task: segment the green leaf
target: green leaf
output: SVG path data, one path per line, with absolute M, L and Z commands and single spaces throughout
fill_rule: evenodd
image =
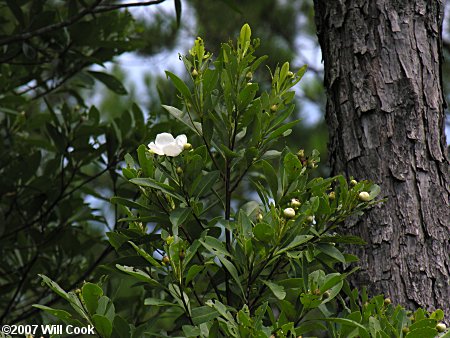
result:
M 224 257 L 222 256 L 218 256 L 218 258 L 223 265 L 233 278 L 236 282 L 236 283 L 240 290 L 242 295 L 244 294 L 244 291 L 240 280 L 239 275 L 234 265 L 228 260 Z
M 357 322 L 349 319 L 343 318 L 329 317 L 331 318 L 323 318 L 319 319 L 322 321 L 326 321 L 333 322 L 352 327 L 357 327 L 359 330 L 359 332 L 362 336 L 362 338 L 370 338 L 370 336 L 367 330 L 364 326 Z
M 173 225 L 177 227 L 179 226 L 186 221 L 191 214 L 191 209 L 189 208 L 183 208 L 179 207 L 170 213 L 170 217 L 169 218 L 172 224 Z
M 22 27 L 23 25 L 24 27 L 25 23 L 23 13 L 21 8 L 17 1 L 18 0 L 6 0 L 6 2 L 11 11 L 16 18 Z
M 204 268 L 204 266 L 195 265 L 195 264 L 191 266 L 188 271 L 185 278 L 185 283 L 187 284 L 196 277 L 197 274 L 201 272 Z
M 331 274 L 326 275 L 322 285 L 321 285 L 320 289 L 322 293 L 326 291 L 334 286 L 344 279 L 345 279 L 346 275 L 346 274 L 335 273 L 331 273 Z
M 133 267 L 116 264 L 116 268 L 134 277 L 143 282 L 145 282 L 153 286 L 160 286 L 159 282 L 158 282 L 154 279 L 153 279 L 145 272 L 139 269 Z
M 114 76 L 113 75 L 101 72 L 93 71 L 88 71 L 89 75 L 90 74 L 98 80 L 102 82 L 107 87 L 111 90 L 117 94 L 121 95 L 125 95 L 128 94 L 128 93 L 122 83 Z
M 82 326 L 82 323 L 77 320 L 72 318 L 72 315 L 68 312 L 63 310 L 57 309 L 52 308 L 44 305 L 37 304 L 33 304 L 32 306 L 48 313 L 67 323 L 76 324 Z
M 245 88 L 239 93 L 238 100 L 238 109 L 241 110 L 245 109 L 250 103 L 254 98 L 256 94 L 258 89 L 258 85 L 256 84 L 249 84 L 245 86 Z
M 206 249 L 215 255 L 219 255 L 230 256 L 232 255 L 227 251 L 222 242 L 215 238 L 210 236 L 205 236 L 204 240 L 200 239 L 199 241 Z
M 289 62 L 285 62 L 282 67 L 280 73 L 280 77 L 279 82 L 280 84 L 284 82 L 289 71 Z
M 272 292 L 275 296 L 277 298 L 280 300 L 283 300 L 286 296 L 286 291 L 285 291 L 283 286 L 273 283 L 269 281 L 262 280 L 262 281 Z
M 128 237 L 124 235 L 117 232 L 107 232 L 106 234 L 111 245 L 117 250 L 125 243 L 128 241 Z
M 131 335 L 130 330 L 130 326 L 126 320 L 117 314 L 114 318 L 113 323 L 113 331 L 112 336 L 116 338 L 126 337 L 130 337 Z
M 297 235 L 288 246 L 285 247 L 276 252 L 276 255 L 278 255 L 285 252 L 293 249 L 311 240 L 311 239 L 315 237 L 312 235 Z
M 320 243 L 318 244 L 317 244 L 316 248 L 325 254 L 333 258 L 342 263 L 346 263 L 344 255 L 334 246 L 329 244 L 324 244 Z
M 130 182 L 137 185 L 145 187 L 153 188 L 161 191 L 181 201 L 184 201 L 184 198 L 176 193 L 174 188 L 166 184 L 157 181 L 151 178 L 134 178 L 136 179 L 131 179 Z
M 98 299 L 103 295 L 103 291 L 98 285 L 91 283 L 85 283 L 82 288 L 82 296 L 85 304 L 88 311 L 91 315 L 95 313 L 97 309 L 98 305 Z
M 261 222 L 257 223 L 253 229 L 253 233 L 255 237 L 259 240 L 263 242 L 270 242 L 270 240 L 274 239 L 275 235 L 275 232 L 272 226 L 267 223 Z
M 180 121 L 188 127 L 197 134 L 202 136 L 202 128 L 200 123 L 196 122 L 192 122 L 187 113 L 183 112 L 177 108 L 171 106 L 163 105 L 161 106 L 174 117 Z
M 272 194 L 272 198 L 276 200 L 277 202 L 278 181 L 277 175 L 274 168 L 273 168 L 271 164 L 264 160 L 263 160 L 259 163 L 261 163 L 265 177 L 266 180 L 270 188 Z
M 144 301 L 144 305 L 149 306 L 155 306 L 159 307 L 170 306 L 168 307 L 175 306 L 179 306 L 179 304 L 166 301 L 161 299 L 155 298 L 146 298 Z
M 213 172 L 209 172 L 204 175 L 199 175 L 194 181 L 191 187 L 190 188 L 189 194 L 196 197 L 201 197 L 204 193 L 209 191 L 219 179 L 220 173 L 219 171 L 211 171 Z
M 138 158 L 140 167 L 141 167 L 145 177 L 153 177 L 155 169 L 152 160 L 147 157 L 148 151 L 146 146 L 144 145 L 140 145 L 137 150 Z
M 200 325 L 200 324 L 208 322 L 216 318 L 220 315 L 217 311 L 213 309 L 209 306 L 199 306 L 201 307 L 196 307 L 192 309 L 192 318 L 194 325 Z
M 435 319 L 437 321 L 442 321 L 444 318 L 444 313 L 441 309 L 437 309 L 437 310 L 432 313 L 431 312 L 430 319 Z
M 370 187 L 369 196 L 370 196 L 370 200 L 372 200 L 377 196 L 378 196 L 381 190 L 380 186 L 374 184 Z
M 42 274 L 38 274 L 43 280 L 44 283 L 57 294 L 69 302 L 71 302 L 70 298 L 67 292 L 62 289 L 58 284 L 46 276 Z
M 129 242 L 140 256 L 141 256 L 151 264 L 156 267 L 160 268 L 162 267 L 160 263 L 157 261 L 149 254 L 144 250 L 139 247 L 135 244 L 133 242 L 129 241 Z
M 106 317 L 101 315 L 96 314 L 92 316 L 92 320 L 94 325 L 96 329 L 102 337 L 108 338 L 111 336 L 112 332 L 112 323 Z
M 296 335 L 302 335 L 316 331 L 319 331 L 326 332 L 327 330 L 326 326 L 319 322 L 313 321 L 308 321 L 302 323 L 295 329 Z
M 268 135 L 265 140 L 266 144 L 269 141 L 274 139 L 285 133 L 288 130 L 294 127 L 300 120 L 294 120 L 294 121 L 287 123 L 286 124 L 279 127 L 273 131 L 271 131 Z
M 181 11 L 182 11 L 181 0 L 174 0 L 174 3 L 176 14 L 177 27 L 179 28 L 180 27 Z
M 111 198 L 110 201 L 112 204 L 116 204 L 123 205 L 132 209 L 141 210 L 153 211 L 154 210 L 149 207 L 144 205 L 137 202 L 120 197 L 117 197 L 115 196 Z M 134 180 L 136 179 L 131 179 Z
M 411 332 L 417 329 L 422 328 L 427 328 L 425 327 L 431 328 L 435 328 L 437 321 L 436 319 L 432 319 L 426 318 L 417 321 L 409 327 L 410 331 Z
M 409 332 L 405 337 L 408 338 L 433 338 L 437 336 L 437 331 L 435 328 L 431 328 L 425 327 L 423 328 L 416 329 L 414 330 Z
M 191 102 L 192 102 L 192 96 L 190 91 L 186 84 L 177 76 L 169 71 L 165 71 L 166 75 L 170 78 L 175 86 L 185 99 Z

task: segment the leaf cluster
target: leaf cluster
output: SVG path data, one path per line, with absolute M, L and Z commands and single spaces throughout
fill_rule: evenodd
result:
M 291 151 L 287 148 L 280 152 L 272 148 L 289 134 L 297 121 L 291 121 L 294 94 L 292 87 L 299 82 L 305 71 L 306 66 L 293 73 L 288 62 L 270 72 L 272 83 L 269 91 L 262 91 L 251 77 L 266 58 L 252 55 L 260 42 L 252 40 L 250 26 L 244 25 L 236 42 L 224 43 L 217 58 L 206 51 L 202 39 L 198 38 L 188 55 L 181 57 L 190 76 L 191 87 L 175 74 L 167 72 L 168 77 L 179 92 L 183 107 L 164 106 L 167 112 L 182 125 L 194 148 L 183 152 L 177 157 L 160 156 L 150 152 L 145 145 L 139 146 L 135 154 L 124 155 L 126 165 L 122 170 L 123 176 L 137 193 L 134 197 L 116 195 L 111 201 L 121 207 L 127 216 L 120 221 L 128 223 L 127 228 L 108 233 L 110 243 L 125 260 L 116 262 L 114 267 L 122 273 L 135 279 L 134 287 L 144 289 L 145 296 L 140 305 L 147 309 L 145 316 L 136 321 L 129 317 L 127 326 L 113 315 L 107 317 L 98 312 L 103 293 L 96 289 L 97 310 L 83 294 L 84 285 L 78 299 L 86 304 L 87 311 L 77 311 L 80 319 L 93 323 L 101 337 L 116 337 L 119 331 L 126 330 L 126 336 L 245 337 L 293 337 L 326 333 L 332 337 L 395 337 L 435 336 L 437 322 L 442 320 L 442 313 L 416 312 L 414 325 L 401 307 L 393 308 L 381 295 L 369 300 L 364 292 L 359 296 L 357 291 L 350 288 L 345 278 L 358 269 L 342 269 L 358 259 L 345 252 L 346 246 L 364 244 L 359 238 L 339 235 L 339 229 L 350 216 L 357 216 L 378 203 L 379 186 L 367 181 L 348 181 L 342 176 L 327 178 L 310 178 L 320 160 L 318 152 Z M 253 186 L 255 194 L 243 201 L 238 195 L 238 187 L 245 182 Z M 61 291 L 44 277 L 45 282 L 61 296 Z M 69 299 L 73 307 L 79 301 Z

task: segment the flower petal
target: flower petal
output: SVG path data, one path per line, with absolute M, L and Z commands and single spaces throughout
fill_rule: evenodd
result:
M 178 146 L 179 145 L 182 149 L 184 146 L 187 142 L 187 138 L 185 134 L 181 134 L 183 135 L 178 135 L 175 140 Z
M 164 155 L 164 154 L 163 150 L 159 147 L 153 142 L 152 142 L 148 144 L 149 149 L 153 152 L 159 155 Z
M 172 143 L 163 147 L 164 154 L 167 156 L 169 156 L 173 157 L 177 156 L 182 152 L 183 148 L 174 143 Z
M 175 140 L 173 136 L 169 133 L 161 133 L 156 136 L 155 143 L 156 145 L 162 148 L 163 147 L 168 144 L 175 142 Z

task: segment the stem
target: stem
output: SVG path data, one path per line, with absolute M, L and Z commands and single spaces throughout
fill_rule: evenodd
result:
M 185 311 L 186 314 L 192 326 L 194 326 L 194 323 L 191 316 L 189 312 L 189 309 L 187 304 L 184 298 L 184 293 L 181 281 L 179 282 L 180 294 L 181 298 Z
M 226 197 L 225 206 L 225 220 L 228 221 L 230 220 L 231 210 L 231 201 L 230 178 L 230 164 L 228 160 L 226 160 L 225 188 Z M 226 296 L 227 300 L 227 304 L 230 305 L 231 297 L 231 292 L 229 283 L 230 275 L 227 269 L 225 269 Z M 226 243 L 227 252 L 231 252 L 231 234 L 230 230 L 226 227 L 225 229 Z
M 214 281 L 212 276 L 208 270 L 206 270 L 207 274 L 215 293 L 219 301 L 223 302 L 221 295 Z M 193 242 L 192 239 L 182 226 L 180 228 L 181 230 L 186 237 L 186 238 L 190 245 L 192 245 Z M 205 266 L 205 264 L 202 257 L 198 251 L 196 251 L 196 256 L 199 260 L 201 264 L 201 265 Z
M 267 286 L 266 284 L 262 284 L 262 285 L 259 290 L 257 295 L 250 304 L 249 306 L 250 312 L 257 303 L 259 299 L 260 300 L 263 293 L 266 290 Z M 271 271 L 266 279 L 269 281 L 278 269 L 279 268 L 280 258 L 273 267 Z M 289 265 L 289 261 L 288 261 L 280 268 L 283 269 L 288 263 Z

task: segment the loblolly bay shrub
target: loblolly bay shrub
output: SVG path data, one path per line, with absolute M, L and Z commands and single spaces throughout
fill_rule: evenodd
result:
M 420 309 L 412 313 L 381 295 L 369 299 L 365 290 L 351 289 L 345 277 L 358 271 L 348 267 L 358 258 L 345 252 L 346 246 L 364 244 L 360 238 L 339 235 L 339 229 L 348 217 L 356 217 L 379 202 L 376 198 L 380 190 L 376 184 L 339 176 L 327 178 L 313 176 L 319 162 L 319 153 L 282 148 L 282 140 L 298 121 L 291 118 L 295 94 L 292 87 L 298 83 L 306 70 L 306 66 L 293 73 L 287 62 L 271 72 L 272 86 L 262 89 L 254 79 L 266 57 L 255 57 L 254 53 L 259 43 L 257 39 L 252 40 L 250 26 L 244 25 L 236 42 L 222 43 L 220 54 L 214 60 L 199 37 L 187 56 L 181 56 L 192 83 L 188 84 L 171 72 L 165 72 L 179 92 L 182 107 L 163 106 L 184 133 L 174 137 L 169 132 L 161 133 L 147 146 L 142 144 L 133 156 L 127 153 L 122 173 L 136 192 L 136 197 L 116 196 L 111 200 L 126 211 L 127 228 L 107 234 L 111 244 L 126 260 L 127 264 L 115 264 L 116 269 L 135 278 L 135 287 L 146 290 L 140 306 L 147 309 L 145 318 L 125 318 L 115 312 L 122 304 L 114 303 L 105 293 L 103 283 L 84 283 L 78 290 L 67 292 L 42 274 L 43 282 L 71 304 L 72 311 L 34 305 L 67 323 L 94 326 L 97 334 L 103 337 L 419 337 L 450 336 L 442 322 L 444 315 L 440 310 L 430 313 Z

